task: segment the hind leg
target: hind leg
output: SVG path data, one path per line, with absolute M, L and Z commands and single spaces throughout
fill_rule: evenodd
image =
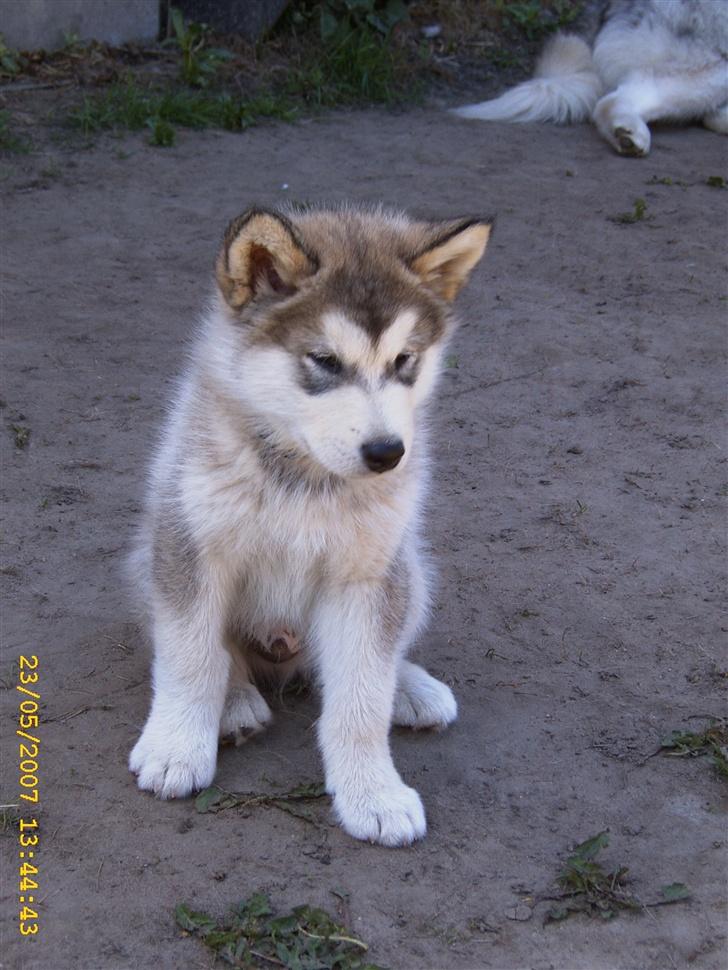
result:
M 720 113 L 716 108 L 728 99 L 728 76 L 723 63 L 706 66 L 699 70 L 670 73 L 634 72 L 619 85 L 616 90 L 599 100 L 593 112 L 593 120 L 603 137 L 621 154 L 640 156 L 648 154 L 650 147 L 650 133 L 647 122 L 659 120 L 687 121 L 702 118 L 711 118 Z
M 397 683 L 392 720 L 393 724 L 418 729 L 432 728 L 441 729 L 453 722 L 457 716 L 457 704 L 450 687 L 431 676 L 422 667 L 403 659 L 398 666 Z
M 252 680 L 249 663 L 239 643 L 229 637 L 227 645 L 232 661 L 225 701 L 220 720 L 219 731 L 219 738 L 231 738 L 238 746 L 264 729 L 272 719 L 272 714 L 265 700 Z
M 418 554 L 413 548 L 406 558 L 407 583 L 406 588 L 407 611 L 402 633 L 402 650 L 397 667 L 397 679 L 392 718 L 392 724 L 417 729 L 444 728 L 457 718 L 457 703 L 450 688 L 433 677 L 422 667 L 405 659 L 406 653 L 426 615 L 427 586 Z
M 236 746 L 264 729 L 272 719 L 272 714 L 266 702 L 256 687 L 251 683 L 230 686 L 228 691 L 220 722 L 219 734 L 221 738 L 230 737 L 234 739 Z
M 636 92 L 634 87 L 621 86 L 617 90 L 601 98 L 595 107 L 593 114 L 593 120 L 602 137 L 621 154 L 636 156 L 644 156 L 649 153 L 651 142 L 650 131 L 639 110 L 639 99 L 635 96 Z

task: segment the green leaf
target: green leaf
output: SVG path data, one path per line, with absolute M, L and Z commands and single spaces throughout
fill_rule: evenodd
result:
M 666 902 L 673 902 L 690 898 L 691 893 L 687 886 L 682 883 L 677 882 L 663 886 L 660 891 L 663 897 Z
M 172 7 L 170 10 L 170 16 L 173 28 L 176 35 L 177 39 L 181 44 L 185 36 L 185 31 L 183 14 L 178 8 Z
M 258 892 L 252 894 L 244 904 L 240 908 L 241 914 L 244 910 L 246 916 L 253 918 L 258 918 L 270 915 L 272 912 L 268 897 L 262 893 Z
M 593 837 L 576 846 L 575 850 L 568 860 L 570 862 L 593 860 L 601 850 L 609 845 L 609 837 L 608 830 L 604 830 Z
M 338 30 L 338 22 L 335 16 L 328 11 L 322 8 L 320 18 L 320 34 L 322 41 L 326 42 L 330 40 Z
M 216 925 L 215 920 L 207 914 L 203 912 L 191 910 L 186 904 L 179 904 L 175 910 L 175 917 L 178 924 L 185 930 L 198 933 L 204 936 L 213 930 Z
M 202 813 L 213 811 L 217 811 L 226 806 L 219 804 L 227 798 L 227 794 L 217 786 L 212 786 L 199 793 L 195 800 L 195 808 L 197 812 Z

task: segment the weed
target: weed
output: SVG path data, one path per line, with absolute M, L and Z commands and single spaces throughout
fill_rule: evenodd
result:
M 632 212 L 624 212 L 608 218 L 612 221 L 618 224 L 633 224 L 642 221 L 648 217 L 646 216 L 647 204 L 643 198 L 638 198 L 634 200 Z
M 507 25 L 523 33 L 529 41 L 540 41 L 551 33 L 568 25 L 575 19 L 578 13 L 578 7 L 566 0 L 558 0 L 547 7 L 538 0 L 522 0 L 516 3 L 509 0 L 496 0 L 495 7 L 502 15 Z
M 721 176 L 709 176 L 706 180 L 706 184 L 710 187 L 724 189 L 728 187 L 728 183 L 727 183 L 725 178 Z
M 290 16 L 289 24 L 294 34 L 302 30 L 308 41 L 309 53 L 298 70 L 291 73 L 287 87 L 288 92 L 317 107 L 366 102 L 390 103 L 403 97 L 417 95 L 418 85 L 413 82 L 404 51 L 391 39 L 394 28 L 408 19 L 408 11 L 402 0 L 322 0 L 317 3 L 300 5 Z
M 15 447 L 19 449 L 25 449 L 29 443 L 31 433 L 31 429 L 26 426 L 17 424 L 10 425 L 13 432 Z
M 181 78 L 188 85 L 205 88 L 221 63 L 232 58 L 232 53 L 224 49 L 208 47 L 209 29 L 205 24 L 185 23 L 183 15 L 179 9 L 172 7 L 170 11 L 170 18 L 173 31 L 173 36 L 163 43 L 176 45 L 181 53 Z
M 220 127 L 237 132 L 270 117 L 288 121 L 293 120 L 296 113 L 289 100 L 272 94 L 248 99 L 235 98 L 225 94 L 179 88 L 161 91 L 141 86 L 128 78 L 124 83 L 113 84 L 107 92 L 93 99 L 86 98 L 81 108 L 72 115 L 71 122 L 86 134 L 107 129 L 121 129 L 138 130 L 149 126 L 152 130 L 152 145 L 171 145 L 174 140 L 173 125 L 191 128 Z
M 661 741 L 660 750 L 673 757 L 689 757 L 708 756 L 711 763 L 720 778 L 728 782 L 728 719 L 715 719 L 710 727 L 699 733 L 687 731 L 673 730 Z
M 609 844 L 608 831 L 603 831 L 576 846 L 557 879 L 563 891 L 557 902 L 546 914 L 544 924 L 560 921 L 578 913 L 607 920 L 614 918 L 623 910 L 637 911 L 645 908 L 670 904 L 690 898 L 690 892 L 684 884 L 675 882 L 660 888 L 661 899 L 644 903 L 624 889 L 628 868 L 623 866 L 611 872 L 606 871 L 596 859 L 599 852 Z
M 268 898 L 263 893 L 255 893 L 233 908 L 227 916 L 217 919 L 206 913 L 192 910 L 185 904 L 179 904 L 175 910 L 175 921 L 186 933 L 196 935 L 221 959 L 234 967 L 249 968 L 272 964 L 293 970 L 312 968 L 319 970 L 381 970 L 362 956 L 369 950 L 367 944 L 353 936 L 346 928 L 334 922 L 324 910 L 305 905 L 296 907 L 287 915 L 274 915 Z
M 308 103 L 316 107 L 325 107 L 363 102 L 392 103 L 401 96 L 398 76 L 403 64 L 401 57 L 383 43 L 380 37 L 369 28 L 335 37 L 320 51 L 305 62 L 303 67 L 291 75 L 287 87 L 287 93 L 301 97 Z
M 202 791 L 195 800 L 195 808 L 199 813 L 217 812 L 230 808 L 246 809 L 260 806 L 273 807 L 310 822 L 315 821 L 312 813 L 305 807 L 305 803 L 321 799 L 326 796 L 325 786 L 318 782 L 301 784 L 287 792 L 279 794 L 228 792 L 216 786 L 212 786 Z
M 19 73 L 21 66 L 18 52 L 7 46 L 3 34 L 0 32 L 0 77 L 5 76 L 13 76 Z
M 79 53 L 83 48 L 83 43 L 80 36 L 77 32 L 70 30 L 67 31 L 63 30 L 63 50 L 69 53 Z
M 147 123 L 151 130 L 150 142 L 153 146 L 162 147 L 170 147 L 174 145 L 176 138 L 176 133 L 174 127 L 167 121 L 158 118 L 153 120 L 151 118 Z
M 21 154 L 29 153 L 30 147 L 28 142 L 12 133 L 10 126 L 10 113 L 6 110 L 0 110 L 0 150 Z

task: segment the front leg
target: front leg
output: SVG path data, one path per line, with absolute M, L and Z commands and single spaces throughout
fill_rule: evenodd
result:
M 389 746 L 389 734 L 396 685 L 399 630 L 394 628 L 385 585 L 375 582 L 354 582 L 328 590 L 319 602 L 313 624 L 315 654 L 322 685 L 323 701 L 318 733 L 323 758 L 327 789 L 333 796 L 334 810 L 344 830 L 356 838 L 392 846 L 408 844 L 425 834 L 426 826 L 424 811 L 418 793 L 403 783 L 393 763 Z
M 129 757 L 129 768 L 137 775 L 139 788 L 152 791 L 162 798 L 184 797 L 210 784 L 215 774 L 219 728 L 229 674 L 231 659 L 223 644 L 224 590 L 219 576 L 199 576 L 188 592 L 192 599 L 186 603 L 163 601 L 160 596 L 155 606 L 154 623 L 153 703 L 145 727 Z

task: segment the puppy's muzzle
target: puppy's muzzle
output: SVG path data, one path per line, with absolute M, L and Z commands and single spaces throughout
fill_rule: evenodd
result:
M 367 468 L 375 472 L 384 472 L 392 469 L 397 466 L 405 452 L 404 444 L 401 439 L 378 439 L 368 442 L 361 446 L 361 453 Z

